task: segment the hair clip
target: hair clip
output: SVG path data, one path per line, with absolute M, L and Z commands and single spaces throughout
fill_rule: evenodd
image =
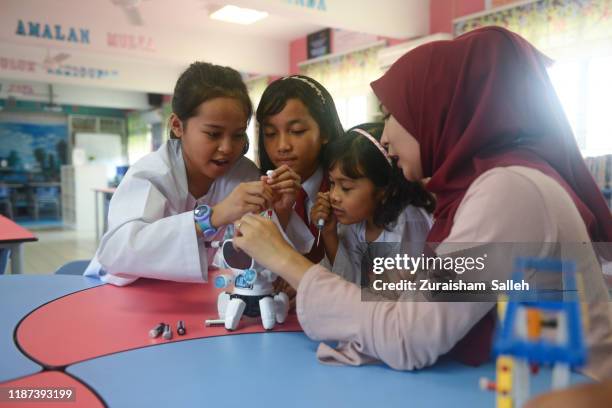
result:
M 359 128 L 355 128 L 355 129 L 350 130 L 356 132 L 364 136 L 373 143 L 376 147 L 383 155 L 390 166 L 392 166 L 392 160 L 389 155 L 388 153 L 379 141 L 374 138 L 371 134 L 364 130 Z
M 321 100 L 322 104 L 326 105 L 326 101 L 324 96 L 321 90 L 318 86 L 308 79 L 304 77 L 296 76 L 287 76 L 282 78 L 282 80 L 290 79 L 294 79 L 299 80 L 305 83 L 311 87 L 317 93 Z

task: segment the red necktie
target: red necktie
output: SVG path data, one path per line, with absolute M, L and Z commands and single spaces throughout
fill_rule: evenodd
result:
M 296 202 L 294 208 L 294 210 L 298 215 L 304 222 L 308 227 L 315 238 L 318 234 L 318 229 L 308 220 L 308 216 L 306 212 L 308 196 L 304 189 L 302 187 L 298 192 L 296 196 Z M 310 260 L 315 263 L 319 262 L 323 259 L 324 255 L 324 248 L 321 241 L 317 247 L 315 241 L 309 253 L 304 255 Z
M 310 225 L 309 224 L 308 218 L 306 214 L 306 201 L 308 198 L 307 194 L 303 188 L 299 188 L 301 189 L 297 192 L 296 198 L 296 202 L 294 208 L 295 212 L 299 215 L 306 225 Z

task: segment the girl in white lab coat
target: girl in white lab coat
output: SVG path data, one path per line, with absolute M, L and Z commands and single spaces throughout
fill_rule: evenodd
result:
M 202 62 L 194 62 L 179 78 L 175 87 L 172 103 L 173 112 L 170 118 L 171 139 L 154 152 L 132 165 L 111 200 L 108 218 L 109 231 L 103 237 L 95 257 L 85 272 L 88 276 L 99 276 L 103 281 L 119 285 L 126 285 L 141 277 L 191 282 L 207 282 L 208 266 L 212 261 L 212 251 L 205 248 L 205 241 L 223 238 L 225 227 L 249 212 L 257 213 L 268 208 L 283 195 L 274 194 L 270 185 L 261 181 L 259 169 L 244 155 L 248 149 L 247 125 L 252 113 L 252 106 L 246 88 L 239 73 L 233 69 Z M 291 231 L 291 227 L 286 219 L 282 226 Z
M 410 182 L 406 180 L 380 143 L 383 127 L 383 123 L 366 123 L 352 128 L 344 135 L 327 146 L 324 162 L 329 173 L 330 190 L 326 193 L 319 193 L 310 218 L 326 221 L 322 231 L 322 238 L 327 258 L 332 264 L 331 270 L 347 280 L 367 287 L 372 278 L 361 274 L 362 266 L 368 259 L 398 253 L 400 244 L 407 251 L 408 255 L 417 257 L 422 254 L 424 243 L 432 224 L 431 214 L 435 205 L 435 199 L 424 188 L 420 182 Z

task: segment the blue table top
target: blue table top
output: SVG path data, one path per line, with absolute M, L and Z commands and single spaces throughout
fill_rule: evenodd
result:
M 0 382 L 6 381 L 33 374 L 41 370 L 41 366 L 35 363 L 22 354 L 15 344 L 14 337 L 15 330 L 20 321 L 35 309 L 44 304 L 68 294 L 99 285 L 100 281 L 80 276 L 54 275 L 0 275 Z
M 495 368 L 493 362 L 475 369 L 443 360 L 432 367 L 416 372 L 399 372 L 382 365 L 355 367 L 322 365 L 316 359 L 315 353 L 318 343 L 310 340 L 302 333 L 269 333 L 232 335 L 167 343 L 105 356 L 70 366 L 65 371 L 93 389 L 109 407 L 160 406 L 194 407 L 233 406 L 265 407 L 280 404 L 296 407 L 331 406 L 371 407 L 375 406 L 494 407 L 496 394 L 480 390 L 478 384 L 481 377 L 495 378 Z M 34 276 L 30 275 L 0 276 L 0 362 L 0 383 L 39 372 L 41 368 L 22 354 L 14 343 L 14 332 L 19 322 L 37 307 L 67 294 L 99 285 L 99 281 L 79 276 L 61 275 Z M 532 396 L 550 389 L 550 370 L 544 367 L 539 375 L 532 377 Z M 571 383 L 588 382 L 588 378 L 572 373 Z
M 315 358 L 317 343 L 310 340 L 302 333 L 265 333 L 226 336 L 169 343 L 107 356 L 70 366 L 66 371 L 92 386 L 109 407 L 156 406 L 198 407 L 233 406 L 264 407 L 282 404 L 293 407 L 334 406 L 367 407 L 425 407 L 495 407 L 495 393 L 479 390 L 479 378 L 484 376 L 495 379 L 495 368 L 493 362 L 475 369 L 452 362 L 441 362 L 430 368 L 414 372 L 399 372 L 382 365 L 355 367 L 321 365 Z M 536 376 L 532 377 L 532 396 L 550 389 L 551 370 L 545 368 Z M 587 378 L 572 373 L 572 383 L 587 382 Z

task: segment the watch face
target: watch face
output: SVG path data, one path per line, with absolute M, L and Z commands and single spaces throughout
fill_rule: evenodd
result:
M 201 205 L 203 206 L 198 206 L 195 210 L 195 215 L 197 218 L 201 218 L 205 217 L 208 213 L 209 211 L 209 207 L 207 206 Z

